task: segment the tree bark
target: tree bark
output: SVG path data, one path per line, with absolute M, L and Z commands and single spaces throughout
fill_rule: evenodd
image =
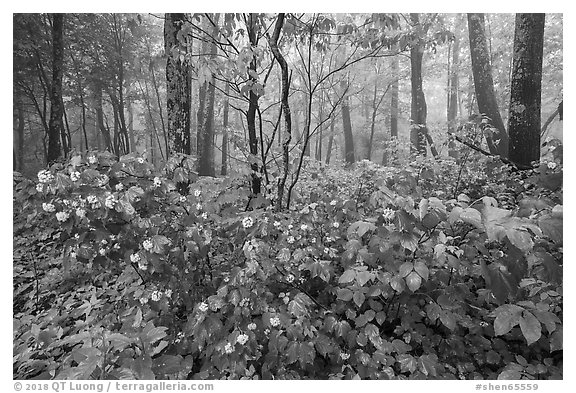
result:
M 535 161 L 539 161 L 540 157 L 541 96 L 542 67 L 545 14 L 516 14 L 513 59 L 513 68 L 509 116 L 509 128 L 510 138 L 508 158 L 513 162 L 521 165 L 528 166 Z
M 326 153 L 326 158 L 325 162 L 328 166 L 330 163 L 332 148 L 333 147 L 334 135 L 335 120 L 336 119 L 332 118 L 330 124 L 330 134 L 327 148 Z
M 474 13 L 470 13 L 468 17 L 469 36 L 472 67 L 476 97 L 480 113 L 489 119 L 489 123 L 495 131 L 492 136 L 490 131 L 485 132 L 488 148 L 492 154 L 497 154 L 504 156 L 508 156 L 508 136 L 498 108 L 494 87 L 491 65 L 489 61 L 489 55 L 485 32 L 484 14 Z
M 458 103 L 459 79 L 458 75 L 459 73 L 460 31 L 460 14 L 456 14 L 455 34 L 452 49 L 452 54 L 451 65 L 448 78 L 449 82 L 447 113 L 447 126 L 449 134 L 453 134 L 456 130 L 457 125 Z M 448 153 L 450 157 L 458 158 L 458 154 L 455 141 L 450 140 L 448 148 L 449 149 Z
M 278 183 L 278 189 L 276 207 L 277 212 L 282 210 L 286 182 L 289 171 L 289 150 L 292 137 L 292 122 L 289 103 L 288 99 L 289 95 L 289 79 L 288 66 L 284 57 L 278 47 L 278 42 L 281 30 L 284 24 L 285 17 L 285 13 L 279 13 L 275 25 L 272 37 L 270 41 L 270 46 L 274 56 L 281 69 L 281 101 L 282 111 L 284 118 L 284 130 L 286 134 L 283 140 L 282 148 L 283 166 L 283 173 Z
M 256 161 L 258 156 L 258 140 L 256 132 L 256 113 L 258 106 L 259 97 L 255 92 L 254 86 L 257 82 L 256 75 L 257 60 L 254 54 L 248 68 L 248 77 L 252 84 L 252 87 L 249 92 L 249 104 L 247 114 L 247 123 L 249 142 L 249 147 L 252 158 L 251 168 L 252 172 L 252 193 L 255 195 L 260 194 L 261 190 L 261 180 L 259 176 L 259 166 Z M 248 15 L 247 31 L 251 47 L 255 48 L 258 44 L 257 39 L 256 15 L 252 13 Z
M 64 14 L 53 14 L 52 33 L 52 79 L 50 99 L 51 107 L 48 138 L 48 151 L 47 160 L 49 165 L 54 163 L 61 155 L 61 131 L 63 127 L 63 112 L 62 89 L 64 49 L 63 37 L 64 21 Z
M 228 98 L 230 87 L 228 83 L 227 83 L 225 88 L 225 92 L 223 112 L 223 124 L 221 152 L 221 175 L 227 176 L 228 156 L 228 134 L 229 112 L 229 98 Z
M 214 155 L 214 113 L 215 91 L 215 82 L 214 75 L 211 75 L 210 80 L 205 82 L 205 93 L 202 118 L 201 126 L 197 135 L 198 155 L 198 173 L 202 176 L 215 176 Z M 212 36 L 214 40 L 218 39 L 218 28 L 219 14 L 215 14 L 214 19 L 215 25 L 213 29 Z M 217 53 L 217 48 L 214 42 L 210 48 L 210 57 L 213 61 Z
M 354 142 L 353 138 L 351 122 L 348 95 L 347 91 L 349 87 L 345 81 L 342 81 L 341 84 L 342 93 L 344 96 L 342 99 L 342 106 L 341 110 L 343 123 L 344 143 L 344 151 L 345 161 L 347 164 L 351 164 L 355 162 Z
M 411 70 L 411 107 L 410 132 L 411 152 L 417 154 L 426 155 L 426 126 L 427 108 L 424 94 L 422 86 L 422 66 L 424 47 L 420 42 L 413 44 L 410 50 Z M 411 19 L 413 23 L 418 24 L 419 20 L 418 14 L 411 14 Z
M 187 60 L 181 58 L 184 54 L 180 51 L 179 33 L 185 20 L 185 14 L 181 13 L 170 13 L 166 15 L 164 27 L 164 35 L 165 51 L 167 55 L 166 73 L 167 91 L 167 104 L 169 153 L 176 153 L 191 154 L 190 131 L 190 123 L 191 79 L 190 70 Z

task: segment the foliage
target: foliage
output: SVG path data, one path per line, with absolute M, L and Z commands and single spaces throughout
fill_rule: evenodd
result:
M 556 144 L 539 170 L 521 174 L 479 158 L 462 173 L 462 190 L 438 191 L 437 184 L 454 184 L 459 167 L 452 161 L 415 160 L 398 170 L 363 161 L 347 169 L 306 161 L 291 211 L 274 213 L 270 199 L 250 197 L 248 174 L 223 179 L 197 178 L 191 158 L 175 155 L 159 170 L 137 153 L 116 158 L 107 152 L 77 155 L 38 174 L 38 181 L 14 176 L 14 378 L 272 379 L 482 379 L 562 379 L 562 254 L 561 145 Z

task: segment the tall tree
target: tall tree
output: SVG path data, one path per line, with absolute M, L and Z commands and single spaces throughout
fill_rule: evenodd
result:
M 229 104 L 230 84 L 226 83 L 224 95 L 224 99 L 222 133 L 221 156 L 221 175 L 227 175 L 228 159 L 228 140 L 229 108 Z
M 63 122 L 63 112 L 64 110 L 62 98 L 62 88 L 64 49 L 63 31 L 64 29 L 64 14 L 57 13 L 53 15 L 52 26 L 52 78 L 50 98 L 51 108 L 49 124 L 48 143 L 48 157 L 47 155 L 48 164 L 54 163 L 61 155 L 61 131 L 64 127 Z
M 282 148 L 283 166 L 283 173 L 278 184 L 278 198 L 276 206 L 277 211 L 282 210 L 286 181 L 289 171 L 290 162 L 289 161 L 289 151 L 292 135 L 292 122 L 289 103 L 288 99 L 289 95 L 289 74 L 287 62 L 278 47 L 280 33 L 284 24 L 285 17 L 285 13 L 279 13 L 276 20 L 273 33 L 270 42 L 270 46 L 273 53 L 274 57 L 280 66 L 281 70 L 281 106 L 284 119 L 284 129 L 286 136 L 282 138 L 283 142 Z
M 186 19 L 184 13 L 170 13 L 165 15 L 164 36 L 165 52 L 167 56 L 166 72 L 167 94 L 167 106 L 169 149 L 171 153 L 180 153 L 191 154 L 190 133 L 190 123 L 191 81 L 190 68 L 186 60 L 181 59 L 185 56 L 186 42 L 181 43 L 179 38 L 184 36 L 180 33 Z
M 430 144 L 432 155 L 437 156 L 438 154 L 433 143 L 426 124 L 427 112 L 427 107 L 422 84 L 422 63 L 425 46 L 424 45 L 423 38 L 429 29 L 430 23 L 421 24 L 418 13 L 410 13 L 411 21 L 418 31 L 417 38 L 410 48 L 411 72 L 411 120 L 410 131 L 411 151 L 420 154 L 426 155 L 426 141 Z
M 448 85 L 447 112 L 447 126 L 449 134 L 453 134 L 456 130 L 458 109 L 459 73 L 460 34 L 461 14 L 457 14 L 455 20 L 455 33 L 453 42 L 451 47 L 452 51 L 452 55 L 451 60 L 449 57 L 449 62 Z M 449 156 L 455 158 L 457 157 L 457 152 L 454 140 L 450 140 L 448 148 L 449 148 Z
M 478 107 L 480 113 L 488 118 L 491 126 L 491 130 L 497 130 L 492 134 L 489 129 L 485 133 L 489 150 L 493 154 L 497 154 L 504 156 L 508 156 L 508 136 L 498 108 L 494 87 L 490 57 L 485 32 L 484 14 L 478 13 L 471 13 L 467 15 L 469 33 L 470 49 L 475 90 Z
M 542 68 L 545 14 L 517 14 L 515 25 L 512 80 L 509 116 L 509 130 L 510 138 L 508 158 L 515 163 L 528 166 L 534 161 L 538 161 L 540 157 L 541 96 Z
M 258 140 L 256 132 L 256 114 L 258 107 L 259 96 L 256 92 L 257 82 L 257 62 L 256 53 L 254 53 L 249 64 L 247 72 L 251 86 L 249 93 L 249 103 L 248 110 L 246 115 L 249 140 L 249 149 L 252 156 L 251 162 L 252 176 L 252 193 L 256 195 L 261 193 L 261 180 L 259 176 L 259 166 L 256 160 L 258 156 Z M 250 45 L 254 48 L 258 47 L 258 25 L 257 27 L 258 14 L 251 13 L 244 17 Z
M 398 136 L 398 128 L 399 106 L 399 61 L 398 56 L 393 56 L 391 60 L 391 73 L 393 78 L 394 78 L 391 86 L 390 109 L 389 115 L 390 137 L 389 141 L 392 143 Z M 386 149 L 386 148 L 390 148 L 391 145 L 386 146 L 383 154 L 382 163 L 384 165 L 388 164 L 390 158 Z
M 198 173 L 202 176 L 215 176 L 214 157 L 214 109 L 216 81 L 213 74 L 210 73 L 209 79 L 204 82 L 203 87 L 204 96 L 201 108 L 201 113 L 197 136 L 198 156 Z M 217 53 L 217 47 L 215 42 L 218 38 L 218 30 L 219 14 L 215 14 L 214 18 L 211 22 L 213 23 L 212 39 L 214 40 L 210 47 L 210 53 L 209 55 L 210 61 L 214 61 Z
M 343 123 L 344 143 L 344 151 L 345 161 L 347 164 L 351 164 L 355 162 L 355 157 L 354 142 L 350 115 L 349 96 L 348 98 L 349 83 L 343 80 L 341 83 L 341 88 L 343 96 L 341 104 L 342 104 L 341 110 Z

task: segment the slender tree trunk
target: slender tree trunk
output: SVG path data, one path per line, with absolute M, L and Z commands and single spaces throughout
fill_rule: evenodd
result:
M 206 94 L 204 101 L 201 126 L 197 134 L 198 156 L 198 173 L 202 176 L 215 176 L 214 157 L 214 113 L 215 91 L 215 85 L 216 81 L 212 75 L 210 80 L 205 83 Z M 211 34 L 214 39 L 218 39 L 218 28 L 219 14 L 215 14 L 214 19 L 215 26 Z M 213 61 L 217 53 L 217 48 L 214 42 L 210 48 L 210 57 Z
M 346 82 L 342 81 L 341 86 L 342 94 L 344 94 L 342 101 L 342 106 L 341 110 L 343 122 L 344 144 L 344 151 L 345 161 L 347 164 L 351 164 L 355 162 L 354 140 L 353 139 L 351 120 L 350 115 L 350 111 L 348 97 L 348 86 Z
M 48 154 L 47 156 L 48 164 L 54 163 L 61 155 L 61 149 L 60 132 L 63 127 L 63 111 L 62 88 L 64 49 L 63 37 L 64 23 L 64 14 L 53 14 L 52 33 L 52 79 L 50 99 L 51 108 L 49 124 L 48 145 Z
M 129 143 L 131 147 L 132 150 L 135 151 L 136 143 L 135 144 L 134 125 L 134 112 L 132 104 L 133 104 L 130 98 L 127 102 L 128 122 L 127 126 L 128 130 Z
M 168 135 L 165 124 L 163 112 L 163 108 L 160 95 L 159 88 L 156 78 L 155 69 L 155 64 L 152 58 L 151 52 L 148 46 L 148 52 L 150 60 L 150 71 L 152 80 L 153 88 L 155 92 L 156 98 L 159 114 L 162 130 L 164 141 L 164 146 L 166 154 L 167 159 L 169 155 L 169 148 Z M 160 142 L 158 139 L 158 147 L 163 158 L 164 158 L 164 154 L 163 154 Z M 148 91 L 148 86 L 146 82 L 146 91 Z M 157 134 L 156 132 L 157 138 L 159 138 Z M 150 116 L 152 116 L 151 113 L 150 111 Z M 148 93 L 145 95 L 148 96 Z
M 13 170 L 16 171 L 22 172 L 24 159 L 23 160 L 24 150 L 24 143 L 25 121 L 24 111 L 21 100 L 17 100 L 15 103 L 15 108 L 17 112 L 17 124 L 15 128 L 15 131 L 13 140 L 14 166 Z
M 395 142 L 398 136 L 398 128 L 399 106 L 399 61 L 397 56 L 393 56 L 391 63 L 391 72 L 394 79 L 391 87 L 390 110 L 390 144 L 386 147 L 383 155 L 383 159 L 382 164 L 384 165 L 388 164 L 388 153 L 386 150 L 386 148 L 390 149 Z
M 261 190 L 261 180 L 259 176 L 259 166 L 256 161 L 258 156 L 258 140 L 256 132 L 256 114 L 258 107 L 259 96 L 255 93 L 254 89 L 250 89 L 249 94 L 249 104 L 247 114 L 247 123 L 250 153 L 252 157 L 251 170 L 252 168 L 252 193 L 255 195 L 260 194 Z M 248 24 L 246 26 L 251 47 L 254 48 L 258 45 L 257 39 L 256 22 L 256 14 L 248 14 Z M 248 75 L 249 79 L 253 84 L 257 83 L 256 74 L 257 60 L 255 55 L 254 55 L 248 67 Z
M 190 69 L 187 62 L 180 59 L 181 49 L 181 44 L 187 44 L 180 42 L 179 37 L 182 27 L 185 22 L 185 14 L 181 13 L 170 13 L 166 15 L 164 27 L 164 35 L 165 51 L 167 55 L 166 74 L 167 87 L 168 145 L 169 145 L 168 152 L 175 153 L 191 154 L 190 129 L 190 111 L 191 91 L 190 86 L 191 80 Z
M 281 104 L 284 117 L 284 131 L 287 133 L 283 140 L 282 150 L 283 154 L 283 173 L 278 182 L 278 190 L 276 206 L 277 211 L 282 210 L 286 181 L 289 171 L 289 149 L 292 136 L 291 132 L 292 126 L 292 122 L 288 98 L 289 94 L 289 79 L 288 66 L 284 57 L 278 47 L 278 42 L 281 30 L 283 26 L 285 17 L 285 13 L 279 13 L 275 25 L 272 37 L 270 41 L 270 46 L 274 56 L 281 69 Z
M 325 161 L 326 165 L 329 165 L 330 163 L 332 149 L 333 145 L 334 135 L 333 136 L 334 128 L 334 122 L 331 122 L 330 128 L 331 132 L 328 143 L 326 154 L 326 159 Z
M 229 98 L 228 98 L 230 87 L 228 83 L 227 83 L 225 88 L 225 92 L 223 112 L 223 132 L 221 149 L 222 153 L 221 160 L 221 175 L 227 176 L 228 158 L 228 134 L 229 112 Z
M 410 130 L 411 152 L 418 154 L 426 155 L 426 146 L 425 133 L 427 112 L 427 108 L 424 94 L 422 86 L 422 64 L 424 48 L 420 42 L 412 45 L 410 50 L 411 68 L 411 109 Z M 410 14 L 413 23 L 418 24 L 419 20 L 418 14 Z
M 509 124 L 510 140 L 508 157 L 511 161 L 528 167 L 533 161 L 540 161 L 541 94 L 544 26 L 545 24 L 545 14 L 516 14 L 513 60 L 513 68 L 509 116 Z
M 485 32 L 484 14 L 474 13 L 468 15 L 468 21 L 470 49 L 472 64 L 472 72 L 473 76 L 477 102 L 480 113 L 490 119 L 490 125 L 496 130 L 493 134 L 489 128 L 485 132 L 486 138 L 489 150 L 493 154 L 498 154 L 505 157 L 508 153 L 508 136 L 498 108 L 494 87 L 491 65 L 489 61 L 489 55 Z
M 460 33 L 460 14 L 456 14 L 456 20 L 455 33 L 452 49 L 452 60 L 448 78 L 449 82 L 447 116 L 447 121 L 448 133 L 453 134 L 456 130 L 457 124 L 458 102 L 459 79 L 458 78 L 459 71 Z M 450 140 L 448 148 L 449 150 L 449 157 L 458 158 L 458 153 L 456 149 L 456 144 L 454 140 Z

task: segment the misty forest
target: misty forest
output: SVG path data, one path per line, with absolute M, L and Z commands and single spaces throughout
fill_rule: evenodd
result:
M 425 13 L 387 14 L 274 13 L 56 14 L 13 14 L 13 378 L 18 379 L 161 379 L 461 379 L 541 380 L 563 378 L 563 18 L 562 14 L 459 14 Z

